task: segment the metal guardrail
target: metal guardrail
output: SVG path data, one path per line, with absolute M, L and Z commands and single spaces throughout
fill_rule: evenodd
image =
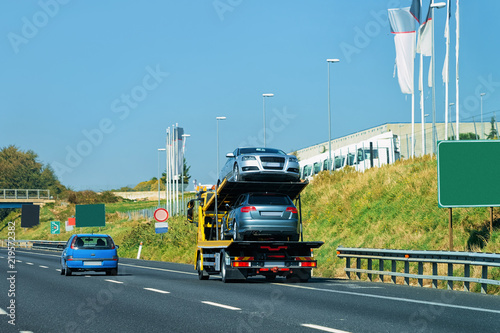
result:
M 0 199 L 50 199 L 50 190 L 46 189 L 0 189 Z
M 5 240 L 0 240 L 0 247 L 7 247 L 9 243 L 13 243 L 16 248 L 40 249 L 47 250 L 62 251 L 67 241 L 58 241 L 36 240 L 21 240 L 9 241 Z
M 383 283 L 385 275 L 391 276 L 391 282 L 396 283 L 396 277 L 404 277 L 404 285 L 410 285 L 410 278 L 414 278 L 418 280 L 418 285 L 422 288 L 424 279 L 431 280 L 432 288 L 438 288 L 437 281 L 442 280 L 447 281 L 447 290 L 453 290 L 453 282 L 456 281 L 464 282 L 464 291 L 470 291 L 470 282 L 481 284 L 481 293 L 487 293 L 487 284 L 500 285 L 500 280 L 488 279 L 488 267 L 500 267 L 500 254 L 488 253 L 458 252 L 433 251 L 393 250 L 358 248 L 345 248 L 341 246 L 337 248 L 337 257 L 346 259 L 346 264 L 345 271 L 348 277 L 351 278 L 351 273 L 355 273 L 356 277 L 360 280 L 360 274 L 365 272 L 368 276 L 368 280 L 372 281 L 372 275 L 378 275 Z M 481 278 L 474 278 L 470 276 L 471 266 L 481 266 Z M 464 269 L 464 276 L 453 276 L 453 269 L 454 265 L 463 265 Z M 447 276 L 438 274 L 438 264 L 447 264 Z M 425 262 L 432 265 L 432 275 L 423 275 Z M 417 274 L 410 274 L 410 262 L 418 263 Z M 397 272 L 397 262 L 404 262 L 404 273 Z M 384 261 L 391 261 L 391 271 L 384 270 Z M 367 269 L 361 269 L 361 259 L 367 259 Z M 378 270 L 373 270 L 373 260 L 378 260 Z M 351 268 L 351 258 L 355 260 L 356 268 Z

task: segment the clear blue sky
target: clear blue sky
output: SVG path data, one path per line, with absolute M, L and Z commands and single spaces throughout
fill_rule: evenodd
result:
M 190 134 L 186 147 L 192 177 L 203 183 L 213 183 L 216 172 L 216 116 L 226 116 L 227 120 L 220 122 L 220 164 L 225 162 L 224 154 L 241 144 L 252 144 L 252 138 L 262 137 L 262 93 L 274 93 L 275 97 L 266 99 L 267 120 L 275 130 L 268 130 L 267 145 L 290 151 L 327 141 L 327 58 L 340 58 L 340 63 L 331 65 L 332 132 L 333 138 L 389 122 L 411 122 L 411 95 L 403 95 L 393 74 L 395 55 L 394 41 L 387 19 L 387 8 L 409 7 L 411 0 L 309 1 L 290 0 L 150 1 L 98 1 L 42 0 L 38 1 L 1 1 L 0 6 L 0 73 L 0 148 L 13 144 L 23 150 L 35 150 L 42 163 L 51 163 L 62 183 L 76 190 L 90 189 L 100 190 L 132 185 L 157 176 L 157 148 L 165 147 L 165 129 L 176 122 Z M 500 108 L 499 22 L 500 0 L 484 0 L 479 7 L 476 1 L 461 0 L 460 71 L 461 120 L 470 122 L 474 116 L 479 119 L 479 92 L 486 92 L 483 109 L 486 121 Z M 444 121 L 444 91 L 440 75 L 444 58 L 444 26 L 446 10 L 436 10 L 436 67 L 437 121 Z M 455 101 L 455 0 L 453 0 L 451 25 L 450 102 Z M 426 114 L 431 112 L 430 88 L 425 88 Z M 423 15 L 427 13 L 428 0 L 423 0 Z M 420 121 L 420 112 L 416 103 L 416 120 Z M 162 154 L 162 170 L 165 164 Z

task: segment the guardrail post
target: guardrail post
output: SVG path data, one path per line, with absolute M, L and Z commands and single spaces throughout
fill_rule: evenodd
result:
M 482 279 L 487 279 L 488 266 L 482 266 Z M 487 285 L 486 283 L 482 283 L 481 286 L 481 293 L 486 294 L 487 292 Z
M 418 262 L 418 275 L 423 275 L 423 262 Z M 423 280 L 424 279 L 420 278 L 418 280 L 418 285 L 421 287 L 423 287 Z
M 470 276 L 470 266 L 469 264 L 465 264 L 464 267 L 464 276 L 465 278 L 469 278 Z M 464 291 L 470 291 L 470 285 L 469 281 L 464 281 Z
M 383 272 L 384 270 L 384 261 L 385 260 L 381 259 L 379 261 L 379 271 Z M 384 282 L 384 276 L 383 274 L 379 274 L 379 279 L 382 281 L 380 282 Z
M 432 263 L 432 274 L 433 276 L 437 276 L 438 274 L 438 270 L 437 263 Z M 437 284 L 437 280 L 435 279 L 433 279 L 432 282 L 432 288 L 436 288 L 436 289 L 438 288 Z
M 346 269 L 350 268 L 351 264 L 350 259 L 350 257 L 346 257 Z M 350 271 L 346 270 L 346 274 L 348 278 L 349 280 L 350 278 Z
M 395 260 L 391 260 L 391 269 L 392 273 L 395 273 L 396 271 L 396 262 Z M 391 279 L 392 283 L 396 284 L 396 276 L 392 275 L 391 274 Z
M 356 258 L 356 267 L 358 270 L 361 268 L 361 258 Z M 357 273 L 356 271 L 356 276 L 359 281 L 361 278 L 360 273 L 359 271 Z
M 406 261 L 404 263 L 404 270 L 405 274 L 409 274 L 409 263 L 410 262 Z M 404 279 L 404 283 L 405 285 L 409 285 L 409 277 L 405 276 Z
M 368 260 L 368 267 L 367 267 L 370 272 L 372 269 L 372 260 L 370 257 Z M 372 281 L 372 274 L 370 273 L 368 273 L 368 278 L 371 283 Z
M 449 263 L 448 264 L 448 276 L 451 277 L 453 276 L 453 264 Z M 447 289 L 449 290 L 453 290 L 453 280 L 448 280 L 447 283 Z

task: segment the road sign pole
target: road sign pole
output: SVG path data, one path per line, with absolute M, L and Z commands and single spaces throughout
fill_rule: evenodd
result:
M 490 235 L 492 235 L 493 231 L 493 207 L 490 207 Z
M 453 251 L 453 231 L 452 214 L 452 208 L 449 208 L 449 251 Z

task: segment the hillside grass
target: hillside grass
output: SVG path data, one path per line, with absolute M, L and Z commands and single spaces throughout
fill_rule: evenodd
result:
M 338 278 L 345 277 L 344 269 L 345 261 L 336 257 L 337 246 L 417 250 L 448 250 L 448 230 L 449 210 L 437 206 L 437 160 L 428 155 L 421 158 L 401 161 L 391 165 L 370 169 L 363 173 L 359 173 L 349 168 L 334 173 L 322 172 L 313 179 L 302 195 L 302 209 L 304 228 L 304 241 L 323 241 L 324 245 L 314 251 L 319 265 L 314 272 L 315 276 Z M 169 219 L 169 232 L 161 236 L 154 233 L 154 222 L 143 219 L 130 220 L 123 212 L 158 206 L 156 201 L 144 202 L 125 202 L 106 204 L 106 228 L 75 228 L 74 232 L 100 232 L 110 234 L 120 246 L 119 253 L 121 257 L 136 258 L 139 242 L 143 242 L 141 258 L 193 264 L 196 245 L 196 227 L 186 222 L 186 217 L 173 217 Z M 454 238 L 454 251 L 500 252 L 500 212 L 495 208 L 495 230 L 491 236 L 489 232 L 489 208 L 461 208 L 453 210 Z M 40 226 L 30 229 L 20 228 L 20 212 L 13 212 L 0 226 L 0 238 L 7 238 L 7 221 L 17 220 L 16 239 L 27 239 L 67 240 L 71 233 L 50 235 L 50 220 L 61 221 L 61 225 L 75 213 L 75 205 L 50 204 L 41 209 Z M 500 269 L 490 269 L 489 278 L 500 279 Z M 489 286 L 489 293 L 500 294 L 500 287 Z M 470 272 L 473 277 L 480 277 L 480 268 Z M 439 267 L 440 274 L 446 275 L 446 267 Z M 455 274 L 464 274 L 457 264 Z M 480 285 L 470 284 L 474 290 L 479 291 Z M 455 289 L 462 289 L 461 283 L 456 283 Z M 416 265 L 411 265 L 411 272 L 416 272 Z M 427 267 L 423 274 L 432 274 Z M 440 282 L 443 288 L 446 282 Z

